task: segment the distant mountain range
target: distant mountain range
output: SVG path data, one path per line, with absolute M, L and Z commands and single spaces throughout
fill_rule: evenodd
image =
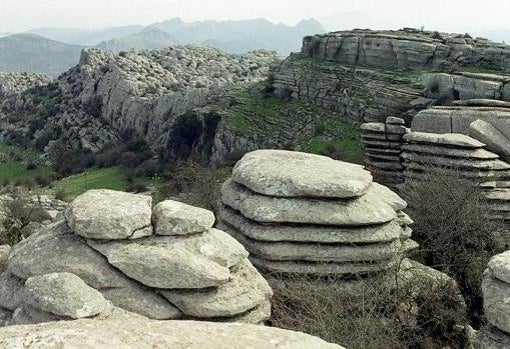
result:
M 145 26 L 136 25 L 95 29 L 57 28 L 36 28 L 24 33 L 0 35 L 0 71 L 27 71 L 47 74 L 54 76 L 77 64 L 81 49 L 85 47 L 96 47 L 104 50 L 121 51 L 162 48 L 177 44 L 192 44 L 219 48 L 230 53 L 242 53 L 259 49 L 274 50 L 285 56 L 293 51 L 299 51 L 303 36 L 326 32 L 318 20 L 310 19 L 301 21 L 295 26 L 275 24 L 263 19 L 232 21 L 214 21 L 210 20 L 186 23 L 177 17 L 166 21 Z
M 60 42 L 44 38 L 40 36 L 32 34 L 14 34 L 0 38 L 0 72 L 21 72 L 25 71 L 44 74 L 54 76 L 64 71 L 78 62 L 83 46 L 67 44 Z

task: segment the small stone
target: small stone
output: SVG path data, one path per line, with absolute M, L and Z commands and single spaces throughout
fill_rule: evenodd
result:
M 86 238 L 97 239 L 125 239 L 150 226 L 151 224 L 151 202 L 152 200 L 150 196 L 127 193 L 103 189 L 97 189 L 95 190 L 90 190 L 79 196 L 69 205 L 65 212 L 65 216 L 68 224 L 75 234 L 79 235 Z
M 153 222 L 156 234 L 161 235 L 186 235 L 196 233 L 201 233 L 209 229 L 214 225 L 215 219 L 214 214 L 210 211 L 205 209 L 192 206 L 172 200 L 166 200 L 156 205 L 153 209 Z

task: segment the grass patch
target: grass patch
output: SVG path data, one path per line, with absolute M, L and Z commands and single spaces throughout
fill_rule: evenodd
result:
M 126 191 L 130 183 L 125 179 L 121 167 L 99 168 L 90 169 L 82 173 L 70 176 L 58 181 L 53 184 L 53 188 L 49 189 L 39 189 L 47 193 L 56 193 L 60 191 L 65 193 L 64 201 L 70 201 L 79 195 L 90 189 L 107 189 L 121 191 Z M 163 179 L 159 178 L 150 178 L 144 177 L 142 178 L 135 178 L 133 183 L 140 183 L 145 185 L 149 188 L 156 188 L 163 183 Z
M 10 182 L 14 182 L 18 180 L 27 179 L 29 178 L 34 179 L 37 177 L 48 174 L 48 173 L 52 172 L 51 168 L 47 166 L 38 166 L 34 169 L 28 170 L 26 165 L 19 161 L 12 160 L 8 160 L 5 162 L 0 164 L 0 180 L 6 180 Z

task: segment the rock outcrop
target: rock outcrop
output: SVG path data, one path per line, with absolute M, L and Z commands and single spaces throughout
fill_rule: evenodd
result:
M 508 300 L 508 295 L 510 292 L 510 250 L 494 257 L 489 261 L 488 267 L 483 276 L 482 288 L 484 301 L 484 310 L 489 326 L 482 331 L 479 336 L 477 346 L 478 349 L 501 349 L 510 347 L 510 306 Z
M 33 73 L 0 73 L 0 99 L 4 98 L 11 95 L 22 92 L 34 87 L 44 85 L 50 82 L 50 78 L 44 75 L 37 74 Z
M 188 321 L 152 321 L 136 319 L 129 321 L 103 321 L 79 320 L 63 322 L 55 322 L 29 326 L 12 326 L 0 329 L 0 346 L 7 349 L 40 349 L 53 348 L 62 346 L 80 349 L 91 348 L 103 349 L 118 348 L 141 348 L 146 347 L 184 349 L 235 349 L 239 348 L 296 349 L 308 348 L 321 349 L 343 349 L 338 345 L 328 343 L 316 337 L 302 333 L 270 327 L 259 326 L 244 324 L 222 324 L 206 322 Z
M 376 180 L 387 185 L 395 186 L 403 182 L 403 177 L 402 173 L 404 169 L 400 155 L 402 151 L 403 140 L 403 136 L 410 131 L 405 125 L 404 119 L 393 117 L 388 117 L 384 123 L 365 123 L 361 125 L 361 131 L 362 141 L 364 145 L 367 168 L 374 176 Z
M 259 150 L 245 155 L 234 167 L 231 179 L 227 180 L 222 187 L 222 205 L 219 211 L 219 227 L 240 241 L 250 253 L 251 260 L 257 267 L 274 272 L 306 274 L 335 274 L 339 275 L 370 274 L 389 269 L 409 250 L 418 247 L 411 239 L 410 219 L 403 211 L 407 204 L 388 188 L 373 182 L 371 176 L 361 166 L 332 160 L 321 156 L 295 152 L 272 150 Z
M 309 36 L 304 39 L 301 53 L 307 57 L 311 57 L 339 63 L 345 63 L 357 65 L 366 65 L 384 68 L 415 70 L 434 69 L 447 67 L 455 63 L 465 66 L 478 66 L 483 68 L 503 71 L 510 70 L 510 47 L 481 38 L 472 38 L 466 35 L 451 34 L 417 30 L 410 28 L 396 31 L 384 31 L 364 30 L 340 31 L 322 35 Z
M 7 315 L 9 324 L 34 323 L 64 319 L 91 318 L 110 319 L 114 316 L 134 316 L 162 320 L 182 318 L 234 322 L 262 323 L 269 318 L 272 290 L 247 259 L 248 254 L 242 245 L 222 231 L 212 228 L 212 213 L 171 201 L 164 201 L 151 209 L 151 197 L 105 190 L 90 190 L 75 199 L 64 212 L 65 219 L 45 227 L 13 247 L 9 254 L 7 271 L 0 277 L 0 308 Z M 204 223 L 198 216 L 197 210 L 208 220 Z
M 128 135 L 132 138 L 144 139 L 156 153 L 170 157 L 179 157 L 182 148 L 190 147 L 195 143 L 204 142 L 200 146 L 206 147 L 205 152 L 210 153 L 210 143 L 208 137 L 213 136 L 217 120 L 191 120 L 185 116 L 195 109 L 206 105 L 220 98 L 226 90 L 266 78 L 270 65 L 280 60 L 275 52 L 257 51 L 242 55 L 227 54 L 218 49 L 190 46 L 174 46 L 166 49 L 115 54 L 94 49 L 83 49 L 79 64 L 57 78 L 53 83 L 38 91 L 28 91 L 5 100 L 4 130 L 14 129 L 33 142 L 41 139 L 38 144 L 49 152 L 54 140 L 63 141 L 67 147 L 76 150 L 86 149 L 97 152 L 106 144 L 123 143 L 122 136 Z M 174 139 L 182 135 L 179 130 L 187 127 L 193 136 L 190 140 Z M 33 125 L 30 132 L 26 131 L 27 121 L 24 115 L 31 115 Z M 41 98 L 45 99 L 43 111 L 39 107 Z M 44 121 L 35 122 L 36 118 Z

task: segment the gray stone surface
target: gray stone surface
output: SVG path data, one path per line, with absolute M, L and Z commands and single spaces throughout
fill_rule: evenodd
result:
M 482 289 L 484 301 L 484 313 L 488 320 L 492 325 L 505 332 L 510 334 L 510 299 L 508 295 L 510 294 L 510 284 L 497 280 L 490 272 L 486 271 L 484 274 L 482 284 Z
M 155 229 L 155 233 L 159 235 L 185 235 L 204 232 L 212 227 L 215 221 L 214 214 L 210 211 L 205 209 L 192 206 L 172 200 L 168 200 L 158 203 L 153 209 L 153 214 L 152 218 Z
M 232 317 L 246 312 L 268 301 L 272 295 L 272 291 L 265 279 L 261 276 L 248 260 L 244 260 L 231 269 L 231 279 L 225 284 L 218 287 L 207 290 L 164 290 L 160 293 L 180 309 L 184 313 L 191 316 L 203 318 L 220 317 Z
M 469 135 L 474 138 L 486 144 L 486 148 L 491 151 L 497 154 L 503 159 L 509 162 L 510 158 L 510 139 L 501 132 L 495 127 L 489 123 L 482 120 L 478 120 L 470 124 L 469 131 Z
M 122 348 L 137 348 L 150 347 L 180 349 L 234 349 L 250 347 L 255 348 L 280 349 L 302 349 L 306 348 L 323 349 L 343 349 L 338 345 L 328 343 L 316 337 L 297 332 L 270 327 L 242 324 L 235 324 L 215 323 L 196 321 L 111 321 L 78 320 L 70 322 L 58 322 L 28 326 L 11 326 L 0 329 L 0 345 L 9 348 L 43 349 L 58 347 L 63 343 L 70 348 L 82 349 L 91 348 L 101 349 Z
M 43 311 L 51 313 L 60 316 L 69 317 L 75 319 L 94 316 L 106 310 L 108 303 L 100 292 L 88 286 L 80 278 L 73 274 L 69 273 L 52 273 L 48 274 L 36 276 L 28 278 L 25 283 L 24 294 L 24 303 L 28 304 Z
M 488 264 L 488 268 L 491 272 L 492 276 L 499 280 L 508 283 L 510 286 L 510 251 L 506 251 L 491 258 Z M 510 200 L 510 197 L 507 198 Z
M 41 310 L 34 307 L 26 304 L 21 304 L 13 313 L 12 318 L 8 325 L 25 325 L 52 322 L 62 320 L 67 318 L 61 317 Z
M 13 275 L 10 272 L 6 271 L 0 274 L 0 307 L 13 311 L 23 302 L 23 296 L 24 280 L 21 279 Z
M 497 171 L 502 170 L 510 170 L 510 164 L 499 159 L 489 160 L 473 159 L 453 158 L 436 155 L 419 154 L 413 153 L 403 152 L 401 156 L 404 160 L 416 163 L 425 164 L 448 167 L 478 170 L 493 170 Z
M 362 166 L 334 160 L 328 157 L 304 153 L 279 150 L 259 150 L 247 154 L 236 164 L 232 172 L 232 179 L 238 183 L 244 185 L 255 192 L 266 195 L 282 197 L 316 197 L 349 198 L 361 196 L 367 191 L 372 181 L 372 177 L 368 171 L 364 170 Z
M 325 200 L 298 198 L 277 198 L 256 194 L 231 180 L 227 180 L 222 187 L 222 202 L 240 212 L 247 218 L 260 222 L 294 223 L 360 226 L 386 223 L 397 217 L 393 208 L 377 196 L 373 189 L 369 189 L 365 195 L 352 199 Z
M 505 349 L 510 348 L 510 335 L 501 331 L 494 327 L 490 326 L 481 330 L 478 334 L 475 344 L 475 349 Z
M 191 235 L 186 237 L 174 236 L 154 236 L 125 242 L 115 241 L 100 242 L 92 240 L 88 240 L 89 245 L 107 257 L 109 263 L 117 268 L 130 277 L 150 287 L 163 288 L 200 288 L 217 286 L 228 281 L 230 274 L 229 268 L 248 256 L 243 246 L 225 233 L 214 228 L 204 233 Z
M 238 212 L 222 204 L 218 211 L 218 216 L 221 221 L 229 224 L 251 239 L 271 242 L 286 241 L 290 242 L 341 243 L 370 243 L 396 240 L 400 235 L 401 228 L 395 220 L 388 223 L 373 226 L 359 227 L 346 227 L 303 225 L 279 224 L 267 224 L 261 225 L 244 217 Z
M 11 247 L 8 245 L 1 245 L 0 248 L 0 273 L 1 273 L 7 269 L 7 265 L 8 257 Z
M 65 212 L 66 221 L 70 227 L 76 234 L 86 238 L 99 239 L 124 239 L 151 225 L 151 197 L 103 189 L 96 189 L 88 191 L 74 199 Z

